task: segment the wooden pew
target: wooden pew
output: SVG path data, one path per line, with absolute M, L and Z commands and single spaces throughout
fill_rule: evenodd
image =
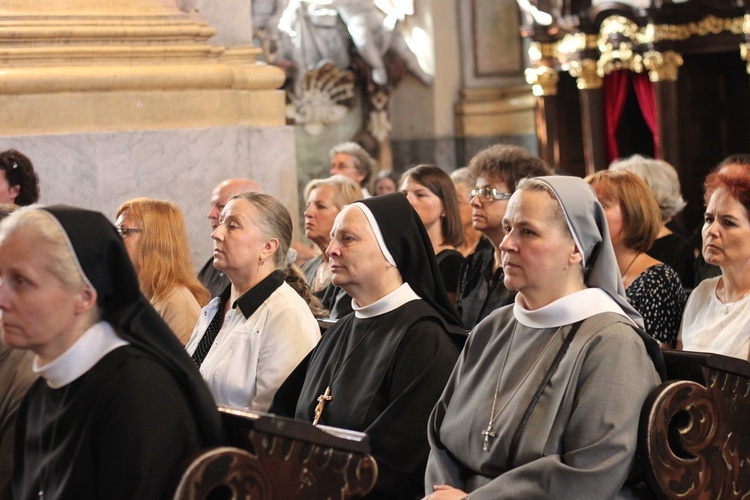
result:
M 747 498 L 750 492 L 750 363 L 734 358 L 714 354 L 665 350 L 664 354 L 669 380 L 653 390 L 643 407 L 639 432 L 639 444 L 641 464 L 651 489 L 661 498 L 699 499 L 708 498 L 718 499 Z
M 204 450 L 192 459 L 182 475 L 173 500 L 266 499 L 345 499 L 363 496 L 374 487 L 377 476 L 377 464 L 370 454 L 368 439 L 366 434 L 321 426 L 314 428 L 311 424 L 266 414 L 254 413 L 219 407 L 232 447 L 221 447 Z

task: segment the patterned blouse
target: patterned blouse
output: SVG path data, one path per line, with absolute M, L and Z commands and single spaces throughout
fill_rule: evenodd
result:
M 636 278 L 626 290 L 626 295 L 629 302 L 644 318 L 646 332 L 659 341 L 674 346 L 680 326 L 682 315 L 687 299 L 687 295 L 677 274 L 672 268 L 664 264 L 658 264 L 648 268 Z

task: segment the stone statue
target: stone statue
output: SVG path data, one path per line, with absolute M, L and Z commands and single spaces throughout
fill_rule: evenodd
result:
M 272 48 L 270 61 L 283 67 L 294 81 L 297 91 L 305 73 L 317 67 L 324 61 L 330 61 L 343 71 L 351 65 L 348 48 L 350 40 L 362 58 L 372 70 L 372 80 L 379 85 L 387 85 L 388 77 L 383 57 L 390 49 L 403 60 L 408 70 L 426 84 L 431 84 L 433 78 L 422 69 L 415 54 L 407 44 L 399 29 L 399 22 L 408 14 L 413 12 L 413 0 L 253 0 L 254 30 L 267 40 L 277 38 L 261 44 Z

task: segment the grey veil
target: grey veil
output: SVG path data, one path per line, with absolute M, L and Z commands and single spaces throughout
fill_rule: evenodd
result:
M 550 186 L 563 210 L 568 225 L 577 247 L 582 254 L 585 272 L 585 282 L 587 286 L 602 289 L 615 300 L 623 311 L 639 328 L 644 329 L 643 317 L 627 302 L 624 287 L 610 238 L 604 210 L 591 187 L 580 178 L 564 176 L 549 176 L 535 178 Z

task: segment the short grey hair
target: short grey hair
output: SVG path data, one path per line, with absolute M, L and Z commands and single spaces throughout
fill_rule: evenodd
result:
M 359 173 L 364 174 L 364 178 L 361 183 L 362 186 L 366 186 L 369 181 L 374 167 L 374 160 L 364 148 L 355 142 L 345 142 L 332 147 L 329 153 L 330 159 L 331 162 L 336 154 L 349 154 L 354 160 L 354 164 Z
M 662 221 L 666 222 L 676 215 L 685 207 L 686 203 L 681 194 L 681 189 L 678 175 L 676 169 L 666 161 L 649 158 L 637 154 L 627 158 L 618 160 L 609 165 L 609 170 L 615 171 L 620 170 L 628 171 L 638 176 L 644 180 L 655 198 L 659 207 Z

